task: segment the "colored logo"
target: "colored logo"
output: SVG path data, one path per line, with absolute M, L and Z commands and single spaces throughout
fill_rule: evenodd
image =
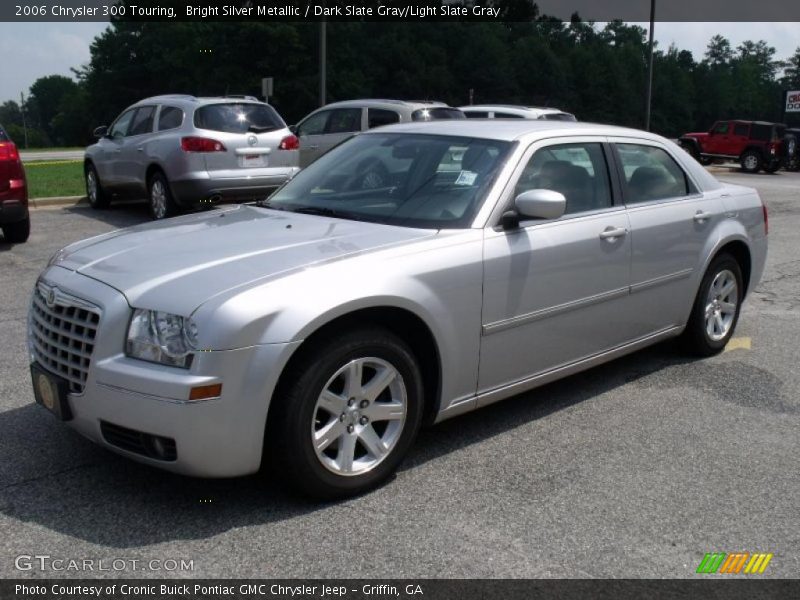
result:
M 714 553 L 706 553 L 700 564 L 697 568 L 696 573 L 714 574 L 712 573 L 735 574 L 743 573 L 746 574 L 763 574 L 769 563 L 773 557 L 773 553 L 750 553 L 746 552 L 734 553 L 729 553 L 718 552 Z

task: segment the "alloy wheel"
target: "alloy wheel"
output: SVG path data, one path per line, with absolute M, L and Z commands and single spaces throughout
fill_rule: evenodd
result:
M 163 183 L 160 179 L 156 179 L 151 186 L 150 198 L 153 214 L 156 219 L 161 219 L 166 216 L 167 208 L 166 190 Z
M 716 342 L 722 340 L 730 331 L 735 319 L 739 301 L 736 277 L 730 270 L 725 269 L 716 274 L 712 282 L 707 295 L 705 310 L 705 317 L 706 333 L 709 339 Z

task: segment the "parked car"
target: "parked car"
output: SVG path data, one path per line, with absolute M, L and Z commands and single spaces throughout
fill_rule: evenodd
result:
M 300 138 L 300 167 L 306 167 L 327 151 L 356 133 L 377 127 L 396 123 L 416 121 L 427 121 L 445 119 L 465 119 L 463 113 L 458 109 L 441 102 L 429 101 L 413 101 L 370 99 L 361 99 L 332 103 L 314 111 L 291 128 Z
M 109 127 L 98 127 L 94 134 L 100 140 L 85 151 L 85 175 L 88 201 L 93 208 L 105 208 L 114 196 L 148 196 L 151 215 L 155 220 L 171 216 L 183 209 L 191 209 L 210 205 L 226 200 L 260 199 L 298 172 L 299 142 L 272 106 L 246 96 L 203 98 L 186 95 L 164 95 L 145 99 L 125 109 Z
M 531 107 L 515 105 L 471 105 L 458 107 L 469 118 L 512 119 L 526 119 L 545 120 L 568 121 L 577 121 L 575 115 L 558 109 L 546 107 Z
M 726 120 L 716 122 L 708 132 L 688 133 L 680 137 L 679 144 L 702 164 L 707 165 L 716 160 L 727 160 L 739 162 L 744 172 L 755 173 L 763 169 L 771 174 L 781 167 L 784 156 L 783 140 L 786 125 L 760 121 Z
M 9 243 L 25 243 L 29 237 L 30 231 L 30 220 L 28 206 L 28 191 L 25 171 L 16 145 L 9 137 L 4 129 L 0 125 L 0 225 L 5 241 Z
M 262 203 L 228 207 L 117 231 L 69 245 L 54 255 L 33 292 L 29 341 L 35 398 L 70 426 L 97 443 L 146 464 L 189 475 L 226 478 L 258 471 L 263 460 L 272 462 L 302 491 L 333 498 L 363 491 L 390 476 L 409 449 L 422 422 L 439 422 L 678 335 L 700 357 L 721 352 L 734 332 L 744 298 L 760 282 L 767 250 L 767 212 L 754 189 L 720 183 L 672 142 L 654 134 L 616 127 L 551 121 L 450 121 L 391 125 L 355 136 L 320 158 Z M 381 187 L 365 190 L 360 184 L 366 159 L 380 159 L 390 176 Z
M 792 171 L 796 171 L 800 170 L 800 128 L 788 128 L 786 132 L 784 140 L 785 150 L 785 169 Z

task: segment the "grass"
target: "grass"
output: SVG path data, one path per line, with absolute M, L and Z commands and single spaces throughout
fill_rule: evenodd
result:
M 85 190 L 82 161 L 59 161 L 61 162 L 31 163 L 26 163 L 25 168 L 28 184 L 29 198 L 42 198 L 64 196 L 85 196 Z

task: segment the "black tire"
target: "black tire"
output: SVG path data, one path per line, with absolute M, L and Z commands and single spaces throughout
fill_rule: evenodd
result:
M 782 164 L 782 160 L 775 160 L 769 164 L 764 166 L 763 168 L 766 173 L 772 174 L 776 172 L 781 168 Z
M 94 209 L 103 209 L 108 207 L 110 203 L 110 196 L 103 188 L 96 170 L 92 164 L 87 164 L 85 168 L 85 181 L 87 198 L 90 206 Z
M 704 166 L 709 166 L 713 163 L 713 159 L 709 157 L 706 157 L 700 156 L 698 160 L 699 160 L 700 164 Z
M 748 173 L 756 173 L 761 170 L 763 163 L 763 158 L 760 152 L 753 150 L 747 150 L 740 156 L 740 162 L 742 170 Z
M 15 244 L 27 242 L 30 234 L 30 218 L 26 217 L 24 220 L 14 223 L 7 224 L 2 226 L 2 231 L 6 242 Z
M 734 332 L 739 318 L 744 290 L 743 285 L 743 279 L 740 266 L 734 257 L 726 253 L 722 253 L 713 259 L 703 278 L 694 303 L 682 340 L 686 351 L 694 355 L 704 357 L 715 355 L 724 349 Z M 706 314 L 711 286 L 720 274 L 727 272 L 732 274 L 736 284 L 736 305 L 734 314 L 727 333 L 719 339 L 713 339 L 707 330 Z
M 153 220 L 159 220 L 173 216 L 178 213 L 178 208 L 174 201 L 168 181 L 165 175 L 160 171 L 155 171 L 148 180 L 148 203 L 150 215 Z
M 400 338 L 381 328 L 365 328 L 329 337 L 302 355 L 282 378 L 282 382 L 274 397 L 267 426 L 265 449 L 267 462 L 297 490 L 306 495 L 327 500 L 357 495 L 374 487 L 390 476 L 409 450 L 419 430 L 423 411 L 423 389 L 421 372 L 412 351 Z M 362 451 L 369 458 L 359 432 L 367 429 L 380 430 L 379 420 L 348 430 L 351 414 L 344 419 L 345 412 L 338 418 L 316 406 L 323 390 L 330 389 L 330 380 L 349 362 L 370 357 L 380 359 L 393 367 L 399 375 L 406 394 L 405 420 L 388 452 L 371 469 L 361 474 L 343 475 L 326 466 L 317 455 L 312 439 L 314 427 L 321 426 L 321 414 L 328 424 L 343 428 L 328 449 L 338 455 L 347 436 L 351 436 L 353 452 Z M 352 408 L 344 407 L 343 412 L 358 410 L 360 400 L 354 400 Z M 384 433 L 378 435 L 386 435 L 390 421 L 386 421 Z M 362 414 L 367 415 L 368 408 L 362 408 Z

